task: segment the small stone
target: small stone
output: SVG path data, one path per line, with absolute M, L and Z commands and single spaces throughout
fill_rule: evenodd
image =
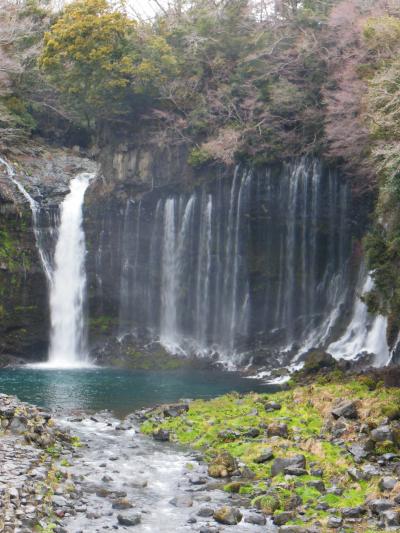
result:
M 213 516 L 215 510 L 209 507 L 202 507 L 202 509 L 201 507 L 197 513 L 197 516 L 206 518 L 209 517 Z
M 123 515 L 119 514 L 117 517 L 119 525 L 130 527 L 131 526 L 135 526 L 141 523 L 141 515 L 139 514 L 127 515 Z
M 393 490 L 397 483 L 397 481 L 395 478 L 387 477 L 383 477 L 379 482 L 378 486 L 381 491 L 389 491 Z
M 168 503 L 178 508 L 185 508 L 192 507 L 193 505 L 193 501 L 191 497 L 187 495 L 180 495 L 175 497 Z
M 324 493 L 326 492 L 326 488 L 325 485 L 322 480 L 313 480 L 309 482 L 308 481 L 307 486 L 314 488 L 320 492 L 320 493 Z
M 243 434 L 244 437 L 253 438 L 255 438 L 259 436 L 260 434 L 260 430 L 257 428 L 251 428 Z
M 112 503 L 112 507 L 113 509 L 122 510 L 132 508 L 133 506 L 131 502 L 125 498 L 121 498 L 116 500 Z
M 167 406 L 166 406 L 163 411 L 164 416 L 167 417 L 177 417 L 189 411 L 189 405 L 187 404 L 172 404 Z
M 288 435 L 288 428 L 287 424 L 283 423 L 272 423 L 267 426 L 267 436 L 270 437 L 277 436 L 286 438 Z
M 285 524 L 294 518 L 294 514 L 291 512 L 281 512 L 283 513 L 275 514 L 273 516 L 273 523 L 278 526 L 281 526 Z
M 265 403 L 264 407 L 266 412 L 271 412 L 280 410 L 282 407 L 280 403 L 272 401 L 268 401 L 270 402 Z
M 227 506 L 223 507 L 215 510 L 213 516 L 214 520 L 222 524 L 227 525 L 235 525 L 239 523 L 242 519 L 242 514 L 238 509 Z
M 264 515 L 255 513 L 252 513 L 245 516 L 244 521 L 245 522 L 250 524 L 259 525 L 261 526 L 266 524 L 266 519 Z
M 343 522 L 342 518 L 334 516 L 331 516 L 328 518 L 327 525 L 330 528 L 340 528 Z
M 396 510 L 386 510 L 381 513 L 381 518 L 384 520 L 386 527 L 395 527 L 400 526 L 400 512 Z
M 156 429 L 153 433 L 153 436 L 154 440 L 162 442 L 166 442 L 170 440 L 170 432 L 161 428 L 157 430 Z
M 308 473 L 306 469 L 300 468 L 290 466 L 284 469 L 284 473 L 287 475 L 296 476 L 300 476 L 307 475 Z

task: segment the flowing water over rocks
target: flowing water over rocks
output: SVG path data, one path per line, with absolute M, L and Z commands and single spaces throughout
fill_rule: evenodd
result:
M 93 533 L 117 528 L 151 533 L 192 532 L 255 532 L 275 531 L 274 526 L 257 525 L 246 522 L 246 517 L 252 513 L 241 508 L 242 503 L 238 495 L 228 495 L 215 487 L 215 480 L 208 477 L 206 465 L 200 461 L 192 453 L 168 443 L 162 443 L 151 440 L 137 433 L 137 419 L 128 416 L 122 423 L 108 412 L 97 414 L 89 418 L 68 418 L 62 425 L 81 438 L 82 445 L 77 459 L 71 458 L 72 467 L 63 469 L 71 475 L 76 491 L 71 500 L 64 494 L 58 508 L 60 516 L 64 514 L 59 531 Z M 212 517 L 213 511 L 226 505 L 241 509 L 244 519 L 237 525 L 220 525 Z

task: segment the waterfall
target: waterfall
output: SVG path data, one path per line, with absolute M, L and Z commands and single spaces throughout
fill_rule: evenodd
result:
M 36 201 L 32 197 L 25 188 L 15 177 L 15 169 L 5 160 L 0 157 L 0 163 L 5 167 L 8 179 L 15 185 L 20 193 L 21 193 L 28 203 L 32 213 L 32 222 L 36 246 L 41 263 L 48 282 L 49 284 L 51 281 L 52 269 L 51 260 L 45 245 L 45 240 L 42 229 L 40 227 L 39 223 L 40 207 Z
M 357 355 L 362 353 L 375 354 L 375 359 L 374 364 L 380 366 L 387 363 L 389 359 L 389 348 L 386 340 L 387 318 L 379 315 L 371 316 L 368 312 L 367 306 L 356 293 L 354 302 L 351 320 L 344 333 L 339 339 L 328 346 L 328 351 L 336 358 L 341 358 L 350 359 Z M 361 287 L 361 295 L 365 294 L 373 289 L 373 281 L 370 275 L 365 272 L 365 268 L 362 267 L 360 271 L 360 278 L 357 289 Z
M 61 215 L 58 239 L 55 250 L 54 269 L 50 291 L 51 330 L 49 356 L 49 364 L 53 367 L 73 367 L 88 363 L 84 314 L 84 307 L 86 286 L 85 261 L 85 238 L 82 226 L 82 211 L 85 192 L 93 175 L 84 173 L 77 176 L 70 182 L 70 192 L 65 198 L 61 206 Z

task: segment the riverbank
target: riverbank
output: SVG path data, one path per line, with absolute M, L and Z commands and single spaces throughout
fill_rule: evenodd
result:
M 79 446 L 79 440 L 73 437 L 56 423 L 48 412 L 23 402 L 14 397 L 0 394 L 0 419 L 1 423 L 0 444 L 0 455 L 2 459 L 0 466 L 0 531 L 7 533 L 19 532 L 24 533 L 35 531 L 50 532 L 56 515 L 57 496 L 63 484 L 68 490 L 68 478 L 60 469 L 59 459 L 64 456 L 73 457 L 76 453 L 76 446 Z
M 121 419 L 109 411 L 90 413 L 77 410 L 67 415 L 58 410 L 55 420 L 48 412 L 21 402 L 14 397 L 0 395 L 1 436 L 0 446 L 4 459 L 0 469 L 2 531 L 26 533 L 30 531 L 63 533 L 98 532 L 109 529 L 133 530 L 139 533 L 199 532 L 204 533 L 310 532 L 342 531 L 360 533 L 400 529 L 400 389 L 385 386 L 379 373 L 349 377 L 335 373 L 317 374 L 312 384 L 294 385 L 289 390 L 273 393 L 232 393 L 209 400 L 190 400 L 139 410 Z
M 208 401 L 199 400 L 169 409 L 161 407 L 143 412 L 142 431 L 158 439 L 168 440 L 188 445 L 201 452 L 208 465 L 208 474 L 215 479 L 215 484 L 228 493 L 241 498 L 241 506 L 254 507 L 273 520 L 281 532 L 333 531 L 338 529 L 363 533 L 400 528 L 400 389 L 385 387 L 378 374 L 353 378 L 329 374 L 315 378 L 316 383 L 273 394 L 230 394 Z M 237 511 L 233 508 L 226 512 L 231 516 Z

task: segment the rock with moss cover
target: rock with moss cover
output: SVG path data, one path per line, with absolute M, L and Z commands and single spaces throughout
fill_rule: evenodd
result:
M 232 455 L 227 452 L 223 452 L 218 455 L 214 459 L 208 466 L 208 473 L 211 477 L 218 478 L 223 478 L 228 477 L 234 473 L 237 469 L 237 463 L 235 459 Z
M 240 511 L 236 508 L 228 506 L 225 506 L 215 510 L 213 516 L 214 520 L 221 524 L 228 525 L 237 525 L 242 519 L 242 515 Z
M 277 437 L 282 437 L 286 438 L 288 435 L 288 428 L 287 424 L 278 422 L 274 422 L 274 423 L 269 424 L 267 428 L 267 433 L 268 437 L 279 436 Z
M 306 459 L 304 455 L 298 454 L 291 457 L 279 458 L 275 459 L 272 465 L 271 470 L 271 474 L 273 477 L 279 475 L 277 474 L 283 473 L 286 469 L 290 468 L 305 469 L 306 465 Z

